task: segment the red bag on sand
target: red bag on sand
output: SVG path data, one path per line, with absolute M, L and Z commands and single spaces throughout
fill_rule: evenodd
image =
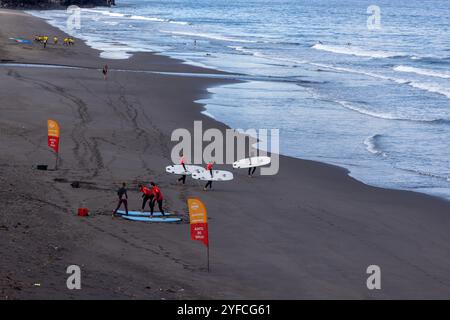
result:
M 89 210 L 86 208 L 78 208 L 78 216 L 84 217 L 88 216 Z

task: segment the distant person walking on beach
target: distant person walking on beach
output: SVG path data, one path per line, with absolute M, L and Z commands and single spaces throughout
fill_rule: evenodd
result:
M 185 163 L 185 159 L 183 155 L 183 153 L 181 156 L 180 163 L 183 167 L 183 169 L 184 169 L 186 173 L 187 171 L 187 169 Z M 184 182 L 182 183 L 185 184 L 186 178 L 186 174 L 183 174 L 185 175 L 181 175 L 183 176 L 177 180 L 180 181 Z
M 122 187 L 117 191 L 117 193 L 119 200 L 117 207 L 113 212 L 113 218 L 117 213 L 122 204 L 124 204 L 126 215 L 128 215 L 128 207 L 127 202 L 128 198 L 126 186 L 126 182 L 122 183 Z
M 104 77 L 104 80 L 107 80 L 108 69 L 108 65 L 105 65 L 103 68 L 102 72 Z
M 143 212 L 145 209 L 146 203 L 149 202 L 149 206 L 151 210 L 152 206 L 151 202 L 152 203 L 154 196 L 153 192 L 150 189 L 143 185 L 139 185 L 140 190 L 142 193 L 142 197 L 143 199 L 141 212 Z
M 151 182 L 152 190 L 154 197 L 152 201 L 151 202 L 151 207 L 150 205 L 151 211 L 151 216 L 153 216 L 154 209 L 155 203 L 158 203 L 158 206 L 160 211 L 163 216 L 165 215 L 164 212 L 162 205 L 163 203 L 163 194 L 154 182 Z
M 206 167 L 206 170 L 209 171 L 211 178 L 212 179 L 213 177 L 213 162 L 209 162 Z M 213 180 L 209 180 L 205 186 L 204 189 L 205 192 L 209 186 L 210 189 L 212 189 L 212 181 Z

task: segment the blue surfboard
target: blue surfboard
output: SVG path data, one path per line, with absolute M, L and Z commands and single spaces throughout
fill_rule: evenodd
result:
M 150 212 L 131 211 L 128 211 L 128 215 L 131 216 L 135 216 L 148 217 L 150 216 Z M 162 213 L 160 212 L 154 212 L 153 215 L 154 217 L 158 217 L 162 216 Z M 126 212 L 123 210 L 118 210 L 117 213 L 121 215 L 125 215 Z M 173 215 L 170 213 L 165 213 L 166 216 L 171 215 Z
M 178 222 L 182 220 L 180 218 L 168 217 L 167 218 L 161 217 L 150 217 L 134 216 L 130 216 L 122 215 L 122 218 L 133 221 L 148 222 Z

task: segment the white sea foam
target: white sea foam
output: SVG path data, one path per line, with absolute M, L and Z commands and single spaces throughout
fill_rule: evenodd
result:
M 194 37 L 205 38 L 214 40 L 225 41 L 233 42 L 250 43 L 255 43 L 258 41 L 244 39 L 240 38 L 226 36 L 215 34 L 206 33 L 202 33 L 178 31 L 172 31 L 160 30 L 163 32 L 168 33 L 173 35 L 184 36 Z
M 406 54 L 385 51 L 367 50 L 357 47 L 349 45 L 345 46 L 327 45 L 320 44 L 316 44 L 311 47 L 317 50 L 319 50 L 336 53 L 341 54 L 351 55 L 364 57 L 377 58 L 388 58 L 400 56 L 404 56 Z
M 439 118 L 434 118 L 418 117 L 403 115 L 398 115 L 393 113 L 385 112 L 377 112 L 357 105 L 353 103 L 347 101 L 337 100 L 333 102 L 335 102 L 347 109 L 366 115 L 376 118 L 388 120 L 414 121 L 415 122 L 425 122 L 432 123 L 449 122 L 450 120 L 443 119 Z
M 375 78 L 383 80 L 390 81 L 403 85 L 408 85 L 414 88 L 419 89 L 433 93 L 439 94 L 445 96 L 450 99 L 450 88 L 441 85 L 437 83 L 423 82 L 412 80 L 400 78 L 391 77 L 371 72 L 363 71 L 352 69 L 315 63 L 310 64 L 323 68 L 331 69 L 336 71 L 352 73 L 364 75 Z
M 416 81 L 408 83 L 409 85 L 415 88 L 421 89 L 429 92 L 438 94 L 443 95 L 450 99 L 450 88 L 442 86 L 442 85 L 435 83 L 431 83 L 417 82 Z
M 445 72 L 427 69 L 413 67 L 400 65 L 400 66 L 393 67 L 395 71 L 409 73 L 413 73 L 426 76 L 442 78 L 446 79 L 450 79 L 450 73 Z
M 133 15 L 129 17 L 129 19 L 134 20 L 152 21 L 159 22 L 169 22 L 169 20 L 167 19 L 163 19 L 155 17 L 149 17 L 143 16 Z
M 387 157 L 386 153 L 383 152 L 379 147 L 379 143 L 378 141 L 381 136 L 382 135 L 376 134 L 369 137 L 364 140 L 364 144 L 366 145 L 366 149 L 371 153 L 375 155 L 380 155 L 384 157 Z

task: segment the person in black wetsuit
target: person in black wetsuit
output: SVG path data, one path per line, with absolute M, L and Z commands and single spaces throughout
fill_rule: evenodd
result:
M 126 186 L 126 182 L 122 183 L 122 187 L 117 191 L 117 193 L 119 200 L 117 207 L 113 212 L 113 217 L 116 215 L 118 210 L 122 204 L 124 204 L 126 215 L 128 215 L 128 204 L 127 202 L 128 198 Z

